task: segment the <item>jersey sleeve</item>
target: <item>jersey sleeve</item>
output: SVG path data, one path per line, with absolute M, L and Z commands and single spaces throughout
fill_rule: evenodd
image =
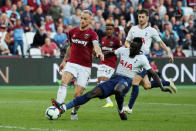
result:
M 128 34 L 126 38 L 127 41 L 132 41 L 133 39 L 133 35 L 132 30 L 134 29 L 131 28 L 128 33 Z
M 96 42 L 99 43 L 99 39 L 97 33 L 94 31 L 91 32 L 91 34 L 92 32 L 91 37 L 92 42 Z
M 152 32 L 151 30 L 152 35 L 152 39 L 156 41 L 157 42 L 161 41 L 161 39 L 156 29 L 152 28 Z
M 120 56 L 123 54 L 126 48 L 125 47 L 121 47 L 117 49 L 114 51 L 114 53 L 115 55 Z
M 151 69 L 151 67 L 148 60 L 146 56 L 143 55 L 142 62 L 142 69 L 143 67 L 146 71 L 147 70 Z

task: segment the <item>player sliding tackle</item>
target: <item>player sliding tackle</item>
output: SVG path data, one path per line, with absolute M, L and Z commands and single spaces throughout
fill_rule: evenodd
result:
M 120 63 L 118 64 L 116 72 L 114 76 L 109 79 L 109 80 L 98 85 L 90 91 L 83 95 L 74 99 L 70 102 L 67 104 L 61 104 L 56 101 L 52 99 L 53 106 L 54 105 L 59 109 L 61 113 L 63 113 L 67 110 L 73 108 L 71 107 L 76 107 L 80 105 L 84 104 L 93 98 L 98 98 L 102 99 L 114 94 L 118 106 L 118 110 L 121 120 L 127 120 L 127 117 L 123 110 L 123 107 L 124 97 L 129 90 L 131 86 L 132 85 L 133 87 L 138 85 L 133 85 L 132 84 L 132 80 L 137 74 L 138 72 L 142 71 L 143 68 L 147 70 L 152 76 L 152 77 L 157 85 L 158 86 L 160 87 L 162 91 L 172 93 L 170 89 L 166 88 L 163 87 L 161 82 L 157 74 L 153 70 L 149 64 L 149 63 L 145 55 L 140 54 L 140 50 L 142 45 L 142 39 L 138 37 L 135 37 L 129 48 L 126 48 L 122 47 L 112 52 L 106 54 L 105 57 L 113 55 L 117 55 L 120 56 Z

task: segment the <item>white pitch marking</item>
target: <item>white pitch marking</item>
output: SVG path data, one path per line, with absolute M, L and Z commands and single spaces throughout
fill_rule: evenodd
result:
M 137 103 L 146 104 L 151 104 L 164 105 L 173 106 L 171 105 L 176 106 L 196 106 L 195 104 L 179 104 L 165 103 L 149 103 L 139 102 Z

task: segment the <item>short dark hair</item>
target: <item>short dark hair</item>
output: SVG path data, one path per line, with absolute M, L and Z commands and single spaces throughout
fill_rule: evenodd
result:
M 144 15 L 149 16 L 149 11 L 146 9 L 140 9 L 142 10 L 138 10 L 138 14 L 146 14 Z

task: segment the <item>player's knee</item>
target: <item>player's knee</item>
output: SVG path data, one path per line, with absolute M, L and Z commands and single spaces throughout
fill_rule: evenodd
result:
M 115 93 L 115 94 L 119 95 L 123 95 L 121 94 L 123 93 L 125 89 L 125 85 L 121 83 L 118 83 L 115 87 L 114 89 Z
M 74 95 L 75 98 L 81 96 L 83 94 L 80 92 L 75 92 Z
M 144 89 L 147 90 L 151 88 L 151 83 L 149 82 L 144 84 L 143 85 Z

